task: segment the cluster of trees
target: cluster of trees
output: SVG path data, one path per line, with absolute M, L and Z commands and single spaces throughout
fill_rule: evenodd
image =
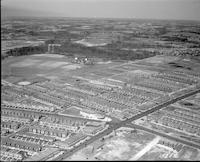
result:
M 108 48 L 107 46 L 99 48 L 100 47 L 87 47 L 80 44 L 75 44 L 68 42 L 64 44 L 59 48 L 58 48 L 56 52 L 59 53 L 64 53 L 77 54 L 81 54 L 88 57 L 93 57 L 109 59 L 114 60 L 118 59 L 125 60 L 130 60 L 141 59 L 149 57 L 156 55 L 155 53 L 144 51 L 137 52 L 129 50 L 125 51 L 126 50 L 121 50 L 118 48 Z
M 39 45 L 41 46 L 29 46 L 25 47 L 17 48 L 12 49 L 6 52 L 6 55 L 11 56 L 16 56 L 29 55 L 39 53 L 37 54 L 42 53 L 43 53 L 48 50 L 45 49 L 48 48 L 44 45 Z

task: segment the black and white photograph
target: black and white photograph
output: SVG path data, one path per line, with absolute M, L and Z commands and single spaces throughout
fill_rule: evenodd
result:
M 200 161 L 200 0 L 1 0 L 1 124 L 0 161 L 4 162 L 27 161 Z

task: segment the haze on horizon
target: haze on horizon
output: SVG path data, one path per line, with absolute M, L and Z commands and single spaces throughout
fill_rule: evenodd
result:
M 131 18 L 154 19 L 163 19 L 192 20 L 196 20 L 200 21 L 200 0 L 2 0 L 1 5 L 2 9 L 6 8 L 5 12 L 5 16 L 25 16 L 48 17 L 86 17 L 109 18 Z

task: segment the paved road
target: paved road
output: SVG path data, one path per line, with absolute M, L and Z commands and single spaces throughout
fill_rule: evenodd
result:
M 171 136 L 168 134 L 156 131 L 157 130 L 153 130 L 149 128 L 146 128 L 146 127 L 134 124 L 127 124 L 126 126 L 133 128 L 134 128 L 146 131 L 146 132 L 150 132 L 150 133 L 158 135 L 174 141 L 182 143 L 186 145 L 188 145 L 195 148 L 200 149 L 200 145 L 189 141 L 187 141 L 177 137 Z
M 48 156 L 47 156 L 42 159 L 39 160 L 42 161 L 51 161 L 48 159 L 50 159 L 55 156 L 55 155 L 60 153 L 60 152 L 64 150 L 58 150 L 54 152 L 50 155 Z
M 178 97 L 165 102 L 166 103 L 157 104 L 159 105 L 155 106 L 152 108 L 141 113 L 136 115 L 131 118 L 126 120 L 119 123 L 117 123 L 117 126 L 118 128 L 127 124 L 127 123 L 131 123 L 133 121 L 152 113 L 165 107 L 176 102 L 180 100 L 188 97 L 195 94 L 200 92 L 200 89 L 193 91 L 184 95 Z M 115 128 L 114 126 L 113 128 Z
M 79 145 L 75 147 L 71 150 L 67 151 L 62 155 L 52 160 L 58 161 L 63 160 L 72 155 L 76 152 L 80 150 L 90 144 L 103 137 L 111 133 L 113 133 L 111 132 L 115 129 L 111 128 L 109 128 L 103 132 L 98 134 L 95 136 L 94 136 L 88 140 Z
M 139 114 L 138 114 L 131 118 L 126 120 L 119 123 L 114 124 L 110 125 L 110 127 L 106 130 L 105 131 L 100 133 L 88 140 L 79 145 L 80 146 L 75 147 L 71 150 L 66 151 L 65 153 L 59 156 L 55 159 L 53 160 L 59 161 L 65 159 L 70 156 L 72 155 L 79 150 L 99 139 L 106 135 L 111 133 L 112 131 L 117 129 L 121 127 L 126 125 L 127 124 L 132 122 L 133 121 L 145 116 L 154 112 L 165 107 L 178 101 L 200 92 L 200 89 L 198 89 L 193 91 L 178 97 L 172 99 L 163 103 L 159 104 L 151 109 L 148 110 Z

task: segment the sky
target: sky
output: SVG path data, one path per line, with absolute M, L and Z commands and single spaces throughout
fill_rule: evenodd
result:
M 33 16 L 66 17 L 90 17 L 121 18 L 127 18 L 160 19 L 170 19 L 193 20 L 200 20 L 200 0 L 2 0 L 1 7 L 6 8 L 12 9 L 16 12 L 11 13 L 14 14 L 18 11 L 24 16 L 29 15 Z M 11 12 L 8 9 L 7 12 Z

